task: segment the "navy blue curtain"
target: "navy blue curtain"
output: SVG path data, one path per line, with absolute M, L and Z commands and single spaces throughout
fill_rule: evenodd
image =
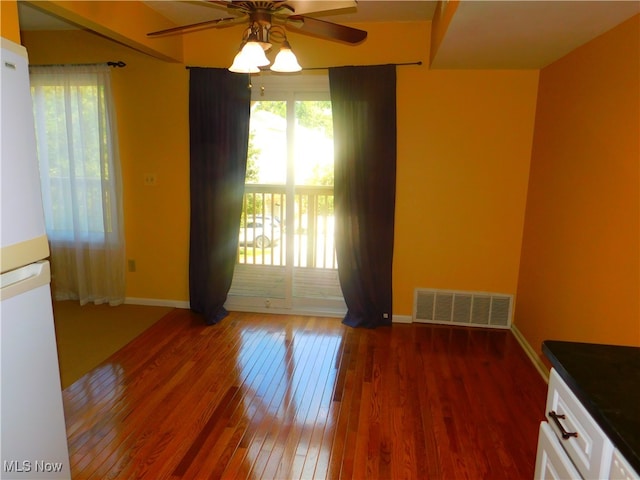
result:
M 190 172 L 190 231 L 189 276 L 190 308 L 195 312 L 202 314 L 206 324 L 211 325 L 218 322 L 228 314 L 224 306 L 231 283 L 236 259 L 248 147 L 251 94 L 248 75 L 232 73 L 225 69 L 201 68 L 191 68 L 189 84 Z
M 335 237 L 339 279 L 348 311 L 342 323 L 350 326 L 372 328 L 392 324 L 392 262 L 393 258 L 396 170 L 396 71 L 394 65 L 329 68 L 334 136 L 334 185 L 336 225 Z

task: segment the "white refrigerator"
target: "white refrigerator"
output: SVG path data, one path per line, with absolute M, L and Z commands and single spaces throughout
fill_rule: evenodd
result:
M 0 115 L 0 348 L 0 479 L 71 478 L 50 288 L 49 249 L 46 235 L 35 140 L 33 111 L 30 93 L 27 52 L 24 47 L 2 37 L 0 88 L 1 92 Z

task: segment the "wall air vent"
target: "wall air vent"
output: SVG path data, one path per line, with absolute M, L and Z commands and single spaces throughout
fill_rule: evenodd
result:
M 413 322 L 498 328 L 511 328 L 513 296 L 506 294 L 479 292 L 456 291 L 433 289 L 415 289 L 414 300 Z

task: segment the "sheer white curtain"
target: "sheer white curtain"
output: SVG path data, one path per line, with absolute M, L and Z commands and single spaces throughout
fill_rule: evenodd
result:
M 30 76 L 36 126 L 36 133 L 46 224 L 51 250 L 52 283 L 53 295 L 56 300 L 79 300 L 82 305 L 90 302 L 116 305 L 124 302 L 125 286 L 124 267 L 125 263 L 120 162 L 119 160 L 115 112 L 112 99 L 110 66 L 98 65 L 30 67 Z

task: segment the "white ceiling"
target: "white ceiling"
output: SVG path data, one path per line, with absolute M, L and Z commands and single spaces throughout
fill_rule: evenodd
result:
M 443 41 L 432 64 L 432 68 L 458 68 L 515 69 L 542 68 L 640 12 L 640 1 L 463 1 L 457 9 Z
M 507 69 L 535 69 L 544 67 L 576 48 L 640 12 L 640 0 L 612 0 L 600 1 L 584 0 L 554 1 L 531 0 L 527 1 L 491 0 L 462 0 L 449 26 L 445 37 L 432 64 L 432 68 Z M 432 20 L 437 2 L 420 0 L 401 1 L 359 0 L 356 7 L 343 8 L 355 2 L 338 0 L 290 0 L 296 7 L 297 13 L 322 12 L 314 15 L 322 19 L 338 23 L 406 21 Z M 228 16 L 227 10 L 203 1 L 185 1 L 155 0 L 144 2 L 178 25 L 193 23 Z M 69 24 L 42 13 L 23 2 L 19 2 L 20 29 L 30 30 L 76 28 Z M 340 10 L 327 10 L 344 7 Z

